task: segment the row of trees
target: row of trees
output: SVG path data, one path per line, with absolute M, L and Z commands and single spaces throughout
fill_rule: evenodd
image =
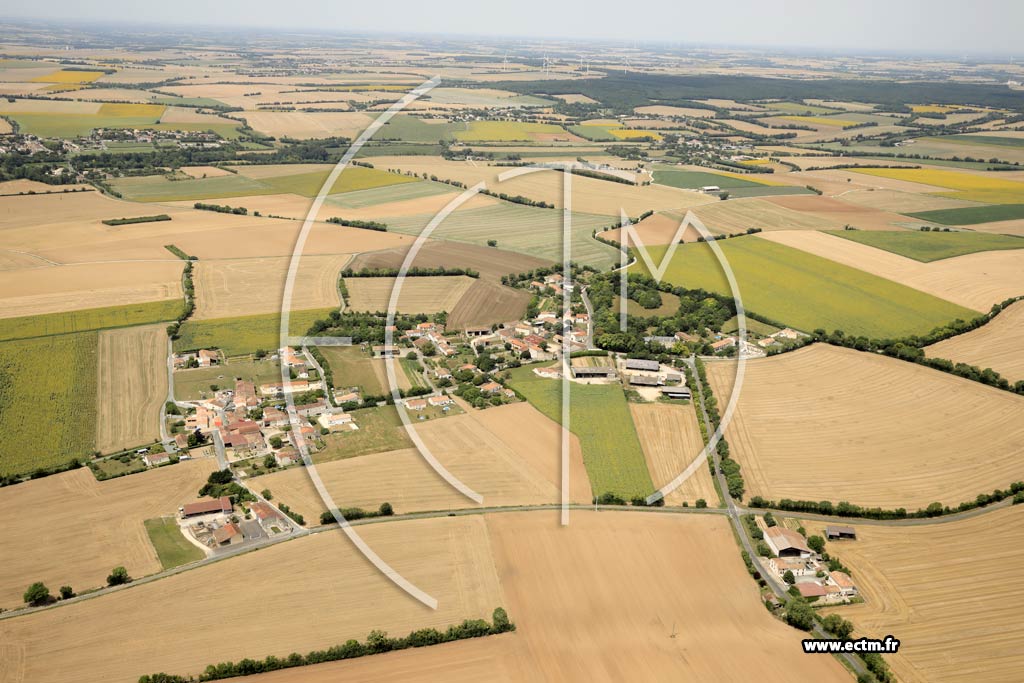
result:
M 272 655 L 260 660 L 249 659 L 208 665 L 197 681 L 204 682 L 257 674 L 284 669 L 373 655 L 393 651 L 427 646 L 514 631 L 516 627 L 502 607 L 493 610 L 491 623 L 483 619 L 466 620 L 443 631 L 433 628 L 419 629 L 404 637 L 389 637 L 385 632 L 378 630 L 371 631 L 364 643 L 353 639 L 342 644 L 323 650 L 313 651 L 305 655 L 296 652 L 282 659 Z M 172 674 L 158 673 L 139 677 L 139 683 L 189 683 L 197 679 Z

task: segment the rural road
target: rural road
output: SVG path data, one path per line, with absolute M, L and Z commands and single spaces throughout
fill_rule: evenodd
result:
M 753 546 L 740 515 L 742 511 L 735 503 L 729 491 L 726 479 L 720 466 L 720 458 L 716 448 L 711 454 L 715 468 L 715 475 L 721 495 L 726 504 L 726 509 L 736 535 L 751 561 L 755 562 L 758 555 Z M 685 361 L 690 366 L 692 376 L 696 385 L 693 390 L 697 397 L 706 432 L 710 436 L 714 431 L 706 409 L 701 381 L 697 372 L 694 358 L 692 356 Z M 758 572 L 779 600 L 785 603 L 789 597 L 786 586 L 772 572 Z M 860 658 L 847 652 L 835 655 L 844 661 L 858 676 L 867 672 L 866 666 Z M 824 639 L 833 637 L 816 622 L 811 632 L 816 638 Z
M 592 350 L 596 348 L 593 342 L 593 316 L 594 318 L 593 308 L 587 294 L 587 287 L 581 287 L 581 297 L 587 311 L 588 316 L 586 346 L 588 350 Z

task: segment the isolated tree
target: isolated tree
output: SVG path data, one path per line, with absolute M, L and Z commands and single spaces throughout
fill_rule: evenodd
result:
M 72 587 L 68 585 L 63 585 L 59 590 L 61 599 L 68 599 L 75 596 Z
M 777 526 L 777 522 L 771 512 L 766 512 L 763 517 L 765 523 L 768 528 Z
M 825 547 L 825 542 L 824 538 L 818 535 L 813 535 L 807 538 L 807 544 L 810 549 L 819 554 L 823 552 Z
M 278 464 L 273 454 L 268 454 L 264 459 L 263 464 L 265 468 L 271 469 L 276 468 Z
M 826 630 L 841 639 L 847 639 L 852 633 L 854 627 L 852 623 L 838 615 L 834 614 L 830 614 L 823 619 L 822 624 Z
M 699 508 L 707 508 L 707 503 L 705 499 L 701 498 L 699 498 L 696 502 L 696 507 Z
M 24 602 L 32 606 L 44 604 L 50 600 L 50 592 L 43 582 L 36 582 L 29 586 L 23 596 Z
M 795 577 L 792 571 L 787 569 L 783 575 L 783 579 L 786 584 L 791 585 L 795 585 Z
M 111 573 L 107 578 L 107 582 L 108 586 L 115 586 L 129 583 L 132 580 L 124 566 L 118 566 L 113 569 Z
M 268 489 L 263 489 L 260 494 L 266 501 L 272 500 L 272 494 L 270 490 Z
M 379 510 L 379 516 L 392 516 L 394 513 L 392 505 L 388 502 L 385 502 L 380 505 Z

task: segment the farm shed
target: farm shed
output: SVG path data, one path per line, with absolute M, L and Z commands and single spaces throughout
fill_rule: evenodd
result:
M 615 372 L 613 368 L 605 366 L 593 366 L 591 367 L 583 366 L 572 368 L 574 378 L 609 378 L 614 376 Z
M 629 376 L 629 384 L 632 386 L 658 386 L 661 384 L 661 380 L 657 377 L 643 376 Z
M 826 526 L 825 533 L 828 540 L 849 539 L 856 540 L 856 530 L 849 526 Z
M 799 557 L 804 558 L 812 556 L 812 552 L 801 535 L 794 531 L 777 526 L 766 529 L 764 533 L 764 539 L 774 553 L 780 557 Z
M 233 509 L 230 497 L 224 496 L 217 499 L 209 499 L 187 504 L 182 509 L 182 513 L 184 517 L 188 517 L 216 513 L 230 513 Z
M 633 370 L 657 372 L 660 368 L 660 363 L 655 360 L 627 359 L 625 362 L 625 368 L 629 370 Z
M 690 389 L 685 386 L 666 386 L 661 389 L 662 396 L 672 399 L 683 399 L 690 400 L 692 396 Z

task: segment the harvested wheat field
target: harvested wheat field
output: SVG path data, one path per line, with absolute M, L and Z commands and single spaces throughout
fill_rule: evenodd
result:
M 870 208 L 897 213 L 911 213 L 934 210 L 961 208 L 981 205 L 979 203 L 939 196 L 894 190 L 857 190 L 841 194 L 841 198 L 845 201 Z
M 1024 636 L 1024 623 L 1018 618 L 1024 606 L 1024 573 L 1015 570 L 1024 560 L 1024 506 L 986 512 L 971 519 L 925 526 L 901 527 L 858 525 L 856 542 L 828 543 L 828 550 L 849 566 L 865 603 L 835 608 L 835 612 L 855 623 L 856 634 L 879 638 L 891 633 L 902 641 L 899 654 L 884 656 L 899 680 L 906 683 L 951 683 L 968 680 L 1004 683 L 1020 681 L 1022 660 L 1019 644 Z M 822 533 L 823 525 L 819 522 L 804 522 L 809 533 Z
M 557 503 L 560 499 L 560 427 L 525 402 L 478 411 L 471 409 L 466 414 L 415 423 L 416 430 L 434 456 L 453 474 L 484 498 L 483 506 Z M 317 470 L 338 506 L 375 509 L 384 501 L 390 502 L 398 513 L 469 508 L 478 506 L 442 480 L 415 449 L 410 448 L 317 464 Z M 270 488 L 276 500 L 283 501 L 310 520 L 317 520 L 325 507 L 304 468 L 297 468 L 255 478 L 249 482 L 253 488 Z M 570 502 L 587 504 L 591 501 L 591 492 L 577 439 L 571 435 Z
M 102 586 L 112 567 L 123 564 L 134 578 L 162 570 L 143 524 L 146 519 L 175 513 L 180 505 L 195 500 L 197 492 L 215 466 L 214 459 L 199 459 L 99 483 L 88 468 L 84 468 L 0 489 L 0 508 L 8 518 L 19 520 L 7 528 L 4 563 L 0 563 L 0 606 L 10 609 L 22 606 L 22 594 L 33 581 L 42 581 L 54 591 L 62 585 L 71 585 L 76 592 Z M 6 639 L 0 634 L 0 645 Z
M 837 228 L 842 228 L 848 225 L 863 230 L 893 230 L 900 223 L 908 223 L 907 217 L 894 213 L 882 211 L 849 203 L 835 198 L 813 195 L 768 197 L 766 201 L 790 210 L 812 215 L 830 222 Z
M 639 404 L 631 403 L 630 408 L 644 452 L 648 468 L 655 486 L 660 488 L 674 479 L 685 470 L 701 452 L 704 445 L 693 405 L 677 405 L 662 403 Z M 708 466 L 702 463 L 684 483 L 665 497 L 666 504 L 672 506 L 679 505 L 685 501 L 693 506 L 700 497 L 713 506 L 719 502 Z
M 468 268 L 479 272 L 483 280 L 499 281 L 502 275 L 523 272 L 550 265 L 549 261 L 519 253 L 484 246 L 438 240 L 429 240 L 423 244 L 411 265 L 426 268 L 438 267 L 457 268 Z M 408 251 L 408 246 L 359 254 L 351 264 L 352 269 L 357 271 L 364 268 L 396 268 L 400 267 Z
M 436 157 L 407 157 L 378 157 L 373 160 L 378 168 L 409 170 L 421 174 L 434 174 L 443 179 L 458 180 L 471 187 L 480 181 L 485 181 L 489 190 L 514 195 L 522 195 L 536 201 L 545 201 L 559 207 L 563 204 L 562 173 L 557 171 L 535 172 L 499 183 L 498 176 L 514 168 L 470 165 L 462 162 L 447 161 Z M 647 210 L 655 210 L 687 208 L 720 201 L 716 198 L 696 192 L 658 185 L 640 187 L 581 176 L 572 176 L 572 211 L 618 217 L 621 208 L 629 215 L 637 215 Z
M 167 396 L 167 335 L 164 325 L 152 325 L 99 332 L 98 339 L 97 431 L 96 449 L 103 453 L 115 452 L 129 447 L 140 446 L 159 440 L 159 419 L 160 409 Z
M 248 111 L 237 114 L 242 118 L 254 129 L 264 134 L 276 137 L 288 137 L 299 139 L 334 137 L 348 137 L 354 139 L 373 121 L 372 117 L 360 112 L 307 112 Z
M 771 358 L 748 361 L 737 412 L 726 433 L 733 454 L 742 467 L 749 494 L 776 500 L 781 498 L 844 501 L 864 506 L 916 510 L 936 501 L 952 506 L 1020 480 L 1024 441 L 1024 397 L 905 361 L 817 343 L 810 347 Z M 734 362 L 708 363 L 708 375 L 720 406 L 727 402 L 735 369 Z
M 442 311 L 452 311 L 474 283 L 475 279 L 465 276 L 430 276 L 428 277 L 407 277 L 403 279 L 396 311 L 404 313 L 436 313 Z M 388 277 L 360 277 L 344 279 L 348 292 L 348 307 L 354 311 L 386 311 L 397 279 Z
M 280 312 L 290 258 L 275 257 L 251 259 L 201 260 L 196 263 L 194 274 L 196 297 L 196 309 L 193 318 L 197 320 L 211 319 Z M 306 255 L 300 261 L 294 284 L 292 308 L 335 308 L 341 305 L 337 282 L 340 272 L 352 256 L 346 254 L 331 255 Z
M 674 241 L 677 232 L 684 219 L 685 214 L 679 213 L 662 212 L 656 213 L 634 225 L 633 230 L 644 246 L 657 245 L 668 245 Z M 601 233 L 602 238 L 623 244 L 622 229 L 615 229 Z M 680 237 L 681 241 L 696 241 L 700 234 L 695 228 L 688 226 Z M 630 236 L 629 244 L 632 245 L 636 242 Z M 709 230 L 714 231 L 709 225 Z
M 432 610 L 404 593 L 364 560 L 340 531 L 300 538 L 118 593 L 0 623 L 0 646 L 20 659 L 21 665 L 4 683 L 80 680 L 127 681 L 158 670 L 196 676 L 210 663 L 325 648 L 353 638 L 364 639 L 373 628 L 400 635 L 424 627 L 442 628 L 467 618 L 488 618 L 503 601 L 490 550 L 487 525 L 482 516 L 368 525 L 357 530 L 369 545 L 402 575 L 438 600 L 438 610 Z M 210 631 L 195 628 L 199 604 L 203 621 L 226 629 L 233 637 L 217 639 L 216 652 L 209 650 Z M 317 628 L 310 628 L 310 602 L 317 604 Z M 173 634 L 174 647 L 168 647 L 168 639 L 152 634 Z
M 983 368 L 992 368 L 1012 383 L 1024 379 L 1024 301 L 1019 301 L 1006 308 L 987 324 L 979 328 L 937 343 L 924 348 L 928 357 L 943 358 L 956 362 L 963 362 Z
M 883 277 L 977 311 L 988 311 L 993 304 L 1024 293 L 1024 282 L 1021 277 L 1024 267 L 1024 250 L 1013 250 L 981 252 L 924 263 L 883 250 L 853 242 L 836 236 L 814 231 L 779 231 L 759 234 L 758 238 L 770 240 Z
M 559 528 L 554 512 L 491 514 L 485 517 L 509 617 L 518 625 L 515 633 L 239 679 L 248 683 L 326 683 L 341 680 L 425 681 L 543 681 L 669 680 L 682 682 L 758 680 L 771 683 L 798 680 L 847 683 L 851 677 L 834 658 L 803 656 L 799 643 L 801 633 L 772 618 L 760 604 L 755 585 L 746 574 L 724 517 L 572 511 L 568 528 Z
M 173 299 L 182 297 L 181 275 L 184 265 L 181 260 L 153 263 L 78 264 L 0 271 L 0 318 L 13 317 Z
M 482 326 L 490 326 L 495 324 L 519 320 L 523 317 L 532 295 L 526 291 L 507 287 L 477 278 L 469 287 L 450 311 L 447 320 L 448 329 L 459 330 L 467 327 Z
M 768 201 L 763 198 L 740 198 L 698 208 L 694 211 L 711 233 L 728 233 L 743 232 L 750 228 L 760 228 L 765 231 L 786 230 L 812 230 L 825 229 L 836 226 L 836 220 L 790 209 Z

